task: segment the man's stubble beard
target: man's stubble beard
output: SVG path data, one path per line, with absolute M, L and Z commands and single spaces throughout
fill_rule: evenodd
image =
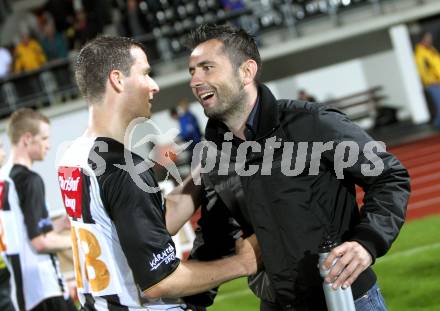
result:
M 237 81 L 240 85 L 238 90 L 231 91 L 231 88 L 222 87 L 217 90 L 221 91 L 216 94 L 222 94 L 223 99 L 218 98 L 219 100 L 216 107 L 210 110 L 206 109 L 204 110 L 206 117 L 221 121 L 226 121 L 234 118 L 245 111 L 245 106 L 248 96 L 244 89 L 244 86 L 241 81 Z

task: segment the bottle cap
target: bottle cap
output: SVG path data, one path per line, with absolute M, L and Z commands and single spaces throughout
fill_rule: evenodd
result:
M 338 243 L 328 239 L 322 242 L 319 247 L 319 253 L 327 253 L 331 251 L 332 249 L 338 245 Z

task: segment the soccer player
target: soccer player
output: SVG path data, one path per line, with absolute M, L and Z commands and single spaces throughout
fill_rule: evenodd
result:
M 67 216 L 53 223 L 49 217 L 46 205 L 44 184 L 42 178 L 31 169 L 34 161 L 43 161 L 49 148 L 49 120 L 39 112 L 27 108 L 18 110 L 11 115 L 8 127 L 8 135 L 12 146 L 11 155 L 12 166 L 7 165 L 1 170 L 0 192 L 2 216 L 2 228 L 5 239 L 2 243 L 2 250 L 6 255 L 8 267 L 11 273 L 12 281 L 12 293 L 11 298 L 16 309 L 20 311 L 69 310 L 76 310 L 72 302 L 67 296 L 67 292 L 60 272 L 58 259 L 55 252 L 71 248 L 70 238 L 58 233 L 69 226 Z

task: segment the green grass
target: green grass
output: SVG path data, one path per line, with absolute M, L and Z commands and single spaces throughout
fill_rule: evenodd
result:
M 236 280 L 229 282 L 221 286 L 219 294 L 215 300 L 214 305 L 207 310 L 211 311 L 235 310 L 246 311 L 250 311 L 259 310 L 259 301 L 247 287 L 247 278 L 241 278 Z
M 440 310 L 440 215 L 410 222 L 405 225 L 389 253 L 375 263 L 374 268 L 378 276 L 380 286 L 389 311 L 431 311 Z M 259 302 L 247 288 L 247 280 L 243 278 L 228 283 L 222 286 L 214 304 L 208 311 L 233 310 L 247 311 L 254 310 L 259 310 Z
M 422 311 L 440 310 L 440 217 L 437 216 L 411 222 L 406 225 L 388 255 L 378 260 L 374 267 L 379 279 L 380 285 L 387 304 L 390 310 L 407 311 Z

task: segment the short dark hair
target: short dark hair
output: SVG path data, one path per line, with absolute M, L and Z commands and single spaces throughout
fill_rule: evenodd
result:
M 119 70 L 126 75 L 130 75 L 130 69 L 134 62 L 134 60 L 129 51 L 134 47 L 138 47 L 145 52 L 145 47 L 139 42 L 131 38 L 123 37 L 102 36 L 89 41 L 81 50 L 77 58 L 75 66 L 75 76 L 77 84 L 81 93 L 89 104 L 100 101 L 105 91 L 106 83 L 109 75 L 112 70 Z
M 16 145 L 24 134 L 28 132 L 34 136 L 39 134 L 40 128 L 40 122 L 49 124 L 50 122 L 48 118 L 44 115 L 38 111 L 28 108 L 21 108 L 12 113 L 10 117 L 7 129 L 7 133 L 12 144 L 12 145 Z
M 242 29 L 226 25 L 203 24 L 191 31 L 186 41 L 187 47 L 191 50 L 195 49 L 200 44 L 209 40 L 215 39 L 222 42 L 226 53 L 229 57 L 235 69 L 238 69 L 242 63 L 249 59 L 254 60 L 257 64 L 258 67 L 255 80 L 259 80 L 262 65 L 260 56 L 256 42 L 254 37 Z

